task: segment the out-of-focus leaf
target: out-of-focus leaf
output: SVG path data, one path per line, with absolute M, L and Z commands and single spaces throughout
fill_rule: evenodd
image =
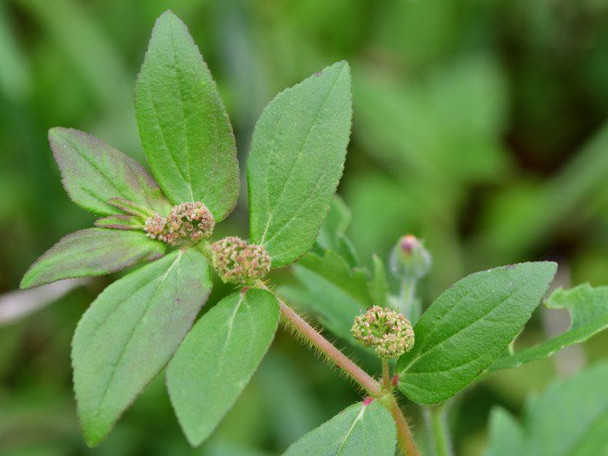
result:
M 351 268 L 344 258 L 340 256 L 332 250 L 326 250 L 323 256 L 311 253 L 303 257 L 299 262 L 298 267 L 303 267 L 321 276 L 345 292 L 364 305 L 370 305 L 372 301 L 368 284 L 368 276 L 367 271 L 361 268 Z
M 373 264 L 373 273 L 372 278 L 369 283 L 369 291 L 373 304 L 383 307 L 387 307 L 389 298 L 389 286 L 385 267 L 383 262 L 375 253 L 372 258 Z
M 26 58 L 17 42 L 15 38 L 14 31 L 8 19 L 5 3 L 0 3 L 0 54 L 2 57 L 2 63 L 0 66 L 0 90 L 7 99 L 11 99 L 17 101 L 21 101 L 29 94 L 32 82 L 30 73 Z
M 565 308 L 571 313 L 571 324 L 569 329 L 563 333 L 551 339 L 534 346 L 503 357 L 490 366 L 489 371 L 517 367 L 532 361 L 549 356 L 565 347 L 582 342 L 608 327 L 608 286 L 593 288 L 588 284 L 584 284 L 569 290 L 557 289 L 544 303 L 551 309 Z
M 332 249 L 337 252 L 339 246 L 339 237 L 344 235 L 351 220 L 351 212 L 345 204 L 341 197 L 335 195 L 332 201 L 326 218 L 319 231 L 316 241 L 322 249 Z
M 524 441 L 523 431 L 515 419 L 505 410 L 496 406 L 492 411 L 490 417 L 490 430 L 489 445 L 485 452 L 485 456 L 512 456 L 516 455 L 523 456 L 523 439 Z
M 386 160 L 396 161 L 403 177 L 468 183 L 487 180 L 505 167 L 505 157 L 498 138 L 504 124 L 506 109 L 505 84 L 495 62 L 485 58 L 473 57 L 442 67 L 432 72 L 426 79 L 408 81 L 404 84 L 368 73 L 357 73 L 355 88 L 355 100 L 359 100 L 358 125 L 361 130 L 361 137 L 372 153 L 379 154 Z
M 251 289 L 227 296 L 202 317 L 184 341 L 167 369 L 167 384 L 171 400 L 182 428 L 189 442 L 194 446 L 200 445 L 211 433 L 234 403 L 252 376 L 268 349 L 276 331 L 279 317 L 279 305 L 275 297 L 267 291 L 258 289 Z
M 120 55 L 117 48 L 99 26 L 97 19 L 83 4 L 74 0 L 55 0 L 51 2 L 44 0 L 17 0 L 22 7 L 35 16 L 47 33 L 49 38 L 58 44 L 61 49 L 69 58 L 81 75 L 98 102 L 115 112 L 131 104 L 132 97 L 130 73 Z
M 236 145 L 231 125 L 214 81 L 197 47 L 183 22 L 168 10 L 157 20 L 136 85 L 136 113 L 141 139 L 153 173 L 169 198 L 176 204 L 189 201 L 202 201 L 210 210 L 217 221 L 224 219 L 233 209 L 238 198 L 239 188 L 238 163 L 236 159 Z
M 283 456 L 306 456 L 310 455 L 321 456 L 391 456 L 395 454 L 397 436 L 394 422 L 389 412 L 377 400 L 368 405 L 361 403 L 354 404 L 343 411 L 327 422 L 307 434 L 288 448 Z
M 121 214 L 120 210 L 108 203 L 111 198 L 122 198 L 164 215 L 169 211 L 171 206 L 154 180 L 138 162 L 113 148 L 93 136 L 77 130 L 62 128 L 54 128 L 49 131 L 49 141 L 62 175 L 62 182 L 71 199 L 83 208 L 102 215 Z
M 144 232 L 127 231 L 97 228 L 92 228 L 71 233 L 63 238 L 36 261 L 25 274 L 20 285 L 24 289 L 49 283 L 63 279 L 102 275 L 117 271 L 141 262 L 154 260 L 160 258 L 165 250 L 165 245 L 161 242 L 149 239 Z
M 608 389 L 606 385 L 608 381 L 608 364 L 603 362 L 585 370 L 568 379 L 554 383 L 538 397 L 533 397 L 526 405 L 524 417 L 520 427 L 503 412 L 499 415 L 493 414 L 491 441 L 486 456 L 504 456 L 516 454 L 522 456 L 596 456 L 608 454 Z
M 557 265 L 551 262 L 535 262 L 501 267 L 469 275 L 455 284 L 441 295 L 422 316 L 414 328 L 416 339 L 414 348 L 399 359 L 397 367 L 400 390 L 411 399 L 419 403 L 430 404 L 446 400 L 465 387 L 477 377 L 502 353 L 521 330 L 540 301 L 555 273 Z
M 312 315 L 326 328 L 336 335 L 356 345 L 350 331 L 355 317 L 364 312 L 369 305 L 369 302 L 362 301 L 355 295 L 320 275 L 297 264 L 294 268 L 294 274 L 302 286 L 284 286 L 279 290 L 289 301 L 294 302 L 308 313 Z
M 90 446 L 95 446 L 104 439 L 120 416 L 130 405 L 145 386 L 156 376 L 169 360 L 179 345 L 208 296 L 212 286 L 209 276 L 207 259 L 194 248 L 175 252 L 122 278 L 105 289 L 86 312 L 77 327 L 72 344 L 72 361 L 74 372 L 74 384 L 80 421 L 85 439 Z
M 310 77 L 299 84 L 282 92 L 268 104 L 257 123 L 247 164 L 247 172 L 250 208 L 250 237 L 252 241 L 265 247 L 272 258 L 274 268 L 288 265 L 306 253 L 312 246 L 326 215 L 342 173 L 350 134 L 352 107 L 349 65 L 345 62 L 339 62 Z

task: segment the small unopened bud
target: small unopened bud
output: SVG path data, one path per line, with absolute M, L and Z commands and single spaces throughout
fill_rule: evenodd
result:
M 400 239 L 391 252 L 390 264 L 391 272 L 397 277 L 403 279 L 409 278 L 414 279 L 419 279 L 426 275 L 430 269 L 432 261 L 430 254 L 419 239 L 412 235 L 407 235 L 400 238 Z
M 227 237 L 212 244 L 211 248 L 213 252 L 213 265 L 221 279 L 225 282 L 244 284 L 251 284 L 267 275 L 271 267 L 271 258 L 263 246 L 251 244 L 237 237 Z
M 173 246 L 195 243 L 210 236 L 213 232 L 215 221 L 213 216 L 206 206 L 200 202 L 190 202 L 179 204 L 173 207 L 167 217 L 163 217 L 157 214 L 147 219 L 145 223 L 145 230 L 150 238 L 159 240 Z
M 414 332 L 410 321 L 401 313 L 388 309 L 377 306 L 373 306 L 365 313 L 356 317 L 351 332 L 356 340 L 367 346 L 374 348 L 377 354 L 383 358 L 395 358 L 410 350 L 414 345 Z

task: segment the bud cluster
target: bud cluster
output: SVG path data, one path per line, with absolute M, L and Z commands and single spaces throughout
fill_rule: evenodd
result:
M 351 332 L 355 338 L 365 346 L 373 347 L 378 355 L 383 358 L 395 358 L 410 350 L 414 344 L 414 333 L 410 321 L 401 313 L 388 309 L 377 306 L 373 306 L 365 313 L 356 317 Z
M 145 231 L 150 238 L 159 240 L 173 246 L 195 243 L 212 235 L 215 224 L 215 219 L 207 207 L 202 202 L 188 202 L 173 206 L 168 216 L 164 218 L 158 214 L 148 218 L 145 223 Z
M 251 244 L 237 237 L 232 236 L 220 240 L 212 244 L 211 248 L 213 252 L 213 264 L 218 274 L 224 282 L 236 283 L 243 284 L 252 283 L 266 276 L 270 270 L 271 266 L 271 258 L 263 246 L 259 245 Z

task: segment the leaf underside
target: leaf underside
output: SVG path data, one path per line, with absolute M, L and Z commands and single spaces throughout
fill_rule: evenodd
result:
M 199 320 L 182 344 L 167 369 L 167 385 L 171 400 L 181 426 L 189 442 L 194 446 L 200 445 L 213 431 L 244 389 L 267 351 L 277 329 L 279 314 L 278 302 L 272 294 L 264 290 L 250 288 L 248 291 L 231 294 L 222 300 Z
M 274 267 L 286 266 L 299 258 L 311 248 L 328 211 L 332 197 L 342 174 L 350 132 L 352 111 L 350 72 L 347 62 L 339 62 L 310 77 L 299 84 L 282 92 L 270 102 L 263 112 L 255 128 L 247 164 L 247 173 L 250 209 L 250 237 L 253 243 L 264 245 L 272 258 Z
M 94 447 L 104 439 L 120 416 L 130 405 L 141 391 L 163 368 L 179 345 L 208 296 L 212 286 L 205 257 L 193 248 L 183 251 L 177 251 L 122 278 L 105 289 L 91 305 L 79 323 L 72 344 L 72 362 L 74 374 L 74 386 L 81 425 L 87 444 Z
M 414 329 L 416 340 L 414 348 L 399 359 L 397 367 L 400 389 L 407 396 L 418 403 L 431 404 L 446 400 L 477 378 L 502 353 L 521 330 L 540 301 L 556 271 L 556 263 L 538 262 L 512 265 L 472 274 L 453 285 L 436 300 L 422 316 Z
M 358 403 L 347 408 L 327 422 L 305 435 L 287 449 L 283 456 L 394 456 L 396 447 L 396 431 L 393 419 L 390 414 L 377 400 L 368 405 Z
M 36 261 L 25 274 L 21 282 L 21 288 L 29 288 L 53 282 L 62 279 L 102 275 L 117 271 L 141 262 L 150 261 L 160 258 L 165 250 L 165 244 L 149 239 L 144 232 L 126 231 L 97 228 L 91 228 L 71 233 L 63 238 Z
M 229 119 L 209 70 L 183 22 L 171 12 L 167 11 L 159 17 L 155 25 L 144 62 L 136 83 L 136 117 L 143 146 L 153 173 L 168 197 L 175 204 L 191 201 L 201 201 L 209 208 L 217 221 L 224 219 L 233 209 L 238 198 L 239 186 L 238 163 L 236 157 L 236 144 Z
M 121 214 L 121 211 L 106 202 L 111 198 L 123 198 L 159 213 L 166 214 L 171 206 L 154 180 L 140 163 L 106 144 L 94 136 L 77 130 L 57 127 L 49 130 L 49 141 L 62 175 L 62 182 L 71 199 L 81 207 L 101 215 Z

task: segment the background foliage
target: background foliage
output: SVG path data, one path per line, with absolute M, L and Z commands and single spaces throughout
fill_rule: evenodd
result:
M 0 269 L 0 321 L 27 266 L 64 234 L 91 225 L 94 218 L 68 201 L 45 137 L 49 127 L 61 125 L 88 131 L 136 158 L 142 159 L 133 106 L 134 82 L 154 20 L 164 10 L 171 7 L 188 25 L 216 79 L 234 125 L 240 160 L 248 153 L 254 123 L 266 103 L 277 92 L 333 62 L 346 58 L 353 68 L 354 122 L 346 169 L 339 191 L 353 214 L 348 233 L 365 261 L 375 252 L 383 259 L 398 236 L 410 231 L 424 238 L 436 261 L 421 290 L 427 304 L 452 282 L 475 270 L 517 261 L 550 259 L 560 263 L 559 285 L 608 283 L 608 19 L 608 5 L 598 0 L 561 0 L 553 2 L 455 0 L 448 3 L 440 0 L 336 0 L 247 1 L 243 0 L 97 0 L 1 0 L 0 9 Z M 71 388 L 69 345 L 78 318 L 110 279 L 104 278 L 86 282 L 35 315 L 0 326 L 0 453 L 8 455 L 191 455 L 273 455 L 359 398 L 347 382 L 281 331 L 259 371 L 216 434 L 199 450 L 191 450 L 179 430 L 160 379 L 145 392 L 105 444 L 88 451 L 78 433 Z M 458 396 L 450 411 L 458 454 L 482 454 L 491 404 L 499 403 L 514 416 L 524 416 L 523 401 L 528 390 L 541 391 L 555 375 L 566 376 L 582 365 L 606 356 L 606 334 L 550 360 L 537 361 L 519 370 L 499 371 L 464 395 Z M 560 331 L 568 322 L 567 311 L 536 314 L 532 327 L 518 341 L 522 346 Z M 247 236 L 246 200 L 221 228 Z M 207 308 L 227 294 L 228 287 L 216 286 Z M 293 280 L 287 270 L 275 278 L 287 285 Z M 416 407 L 407 408 L 418 421 Z

